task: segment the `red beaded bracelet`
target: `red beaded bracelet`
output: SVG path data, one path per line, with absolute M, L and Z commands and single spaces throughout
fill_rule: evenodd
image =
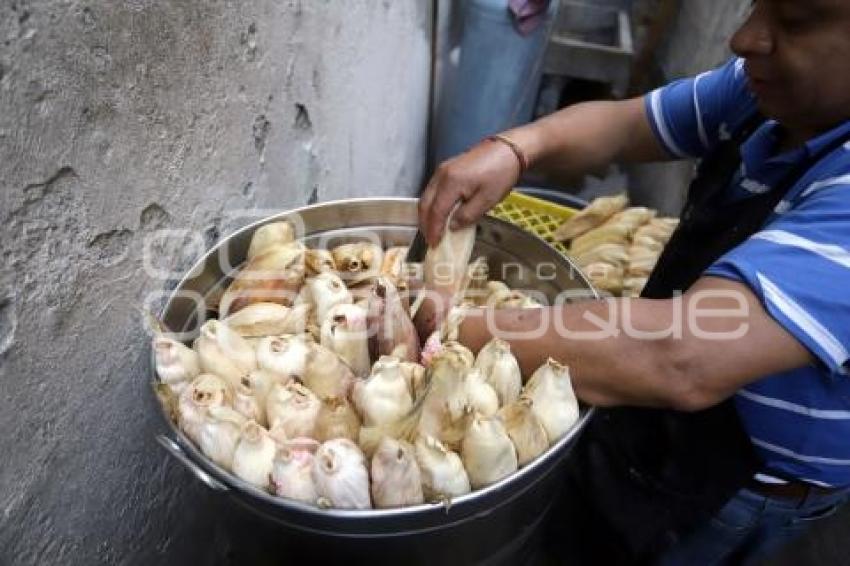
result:
M 516 142 L 505 136 L 500 134 L 487 136 L 487 140 L 500 142 L 508 146 L 516 156 L 519 162 L 520 168 L 519 176 L 521 176 L 529 167 L 528 159 L 523 151 Z

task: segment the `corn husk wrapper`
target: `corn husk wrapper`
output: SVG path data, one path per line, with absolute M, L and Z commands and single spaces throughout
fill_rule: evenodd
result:
M 669 241 L 679 224 L 679 219 L 670 217 L 656 217 L 644 226 L 641 228 L 644 228 L 654 237 L 665 242 Z
M 643 207 L 633 207 L 617 213 L 602 225 L 573 240 L 570 247 L 570 254 L 575 257 L 580 257 L 588 253 L 592 250 L 604 244 L 617 244 L 625 246 L 629 244 L 633 236 L 640 227 L 651 220 L 656 213 L 654 210 Z
M 470 350 L 458 342 L 454 341 L 443 342 L 440 336 L 440 331 L 435 331 L 426 341 L 422 349 L 422 365 L 427 368 L 431 366 L 435 358 L 447 350 L 457 354 L 468 368 L 472 368 L 474 364 L 474 356 Z
M 453 379 L 448 379 L 446 368 L 436 372 L 436 379 L 432 377 L 435 373 L 432 367 L 426 369 L 419 387 L 420 391 L 411 409 L 403 418 L 382 425 L 361 427 L 359 442 L 362 449 L 371 456 L 384 436 L 405 440 L 409 442 L 414 441 L 420 430 L 432 431 L 452 446 L 458 446 L 465 429 L 468 414 L 464 376 L 469 368 L 459 351 L 450 349 L 440 355 L 455 360 L 450 364 L 458 370 Z M 443 414 L 450 413 L 450 417 Z
M 367 311 L 362 307 L 352 304 L 342 304 L 333 306 L 321 327 L 321 345 L 337 354 L 351 369 L 357 377 L 364 377 L 368 375 L 371 369 L 371 364 L 367 331 Z
M 639 297 L 643 289 L 646 285 L 648 281 L 648 277 L 626 277 L 624 280 L 623 296 L 630 297 Z
M 260 255 L 274 246 L 288 244 L 294 242 L 295 238 L 295 231 L 292 224 L 285 221 L 268 223 L 260 227 L 255 231 L 252 237 L 247 254 L 247 259 L 250 260 Z
M 542 305 L 521 291 L 509 289 L 505 291 L 501 290 L 495 290 L 488 295 L 486 306 L 497 309 L 510 308 L 540 308 Z
M 329 272 L 338 275 L 335 262 L 330 251 L 323 249 L 313 249 L 307 248 L 305 256 L 305 263 L 308 276 L 314 276 L 324 272 Z
M 461 454 L 464 466 L 467 471 L 472 487 L 477 489 L 494 483 L 504 478 L 518 469 L 518 462 L 516 450 L 501 420 L 496 417 L 485 417 L 481 415 L 475 415 L 470 422 L 462 443 Z
M 561 364 L 550 358 L 546 363 L 536 370 L 527 383 L 524 393 L 532 402 L 531 409 L 538 418 L 546 431 L 551 446 L 579 420 L 579 406 L 572 385 L 568 367 Z
M 643 247 L 635 246 L 630 247 L 630 255 L 627 272 L 630 276 L 643 277 L 648 277 L 653 270 L 660 256 L 660 251 L 657 251 Z
M 316 325 L 311 322 L 308 322 L 307 331 L 305 334 L 315 343 L 318 344 L 321 339 L 320 333 L 321 335 L 320 326 Z
M 470 409 L 485 416 L 492 416 L 499 410 L 499 399 L 494 389 L 486 382 L 480 369 L 473 368 L 467 371 L 465 381 L 465 385 L 467 401 Z
M 457 355 L 467 369 L 471 369 L 474 365 L 475 357 L 471 350 L 459 342 L 450 340 L 445 342 L 443 345 L 443 351 L 452 353 Z
M 664 247 L 664 242 L 648 236 L 636 235 L 632 238 L 632 247 L 644 248 L 651 251 L 655 252 L 656 254 L 660 254 Z
M 267 430 L 255 422 L 249 421 L 244 424 L 239 442 L 233 455 L 232 470 L 237 477 L 261 489 L 268 490 L 270 486 L 270 479 L 275 455 L 277 451 L 277 444 L 269 435 Z
M 219 306 L 219 316 L 223 319 L 250 304 L 261 302 L 270 302 L 288 306 L 292 305 L 304 281 L 305 273 L 304 259 L 305 247 L 299 241 L 286 244 L 273 245 L 257 256 L 249 260 L 236 276 L 222 296 Z
M 372 458 L 371 465 L 371 489 L 372 499 L 376 508 L 392 508 L 419 504 L 424 502 L 421 476 L 413 446 L 407 442 L 385 437 L 379 445 Z
M 602 244 L 574 258 L 577 264 L 581 267 L 589 265 L 598 262 L 603 262 L 618 265 L 625 265 L 629 260 L 629 252 L 626 246 L 618 243 L 612 244 Z
M 543 305 L 520 291 L 513 291 L 511 295 L 507 297 L 503 297 L 494 303 L 494 308 L 521 308 L 525 309 L 532 308 L 542 308 Z
M 383 251 L 381 247 L 371 242 L 357 242 L 337 246 L 331 251 L 339 274 L 348 285 L 355 285 L 373 279 L 379 275 L 383 262 Z
M 361 423 L 359 416 L 347 399 L 343 398 L 333 398 L 322 401 L 322 405 L 318 415 L 315 427 L 315 439 L 322 442 L 336 438 L 347 438 L 353 441 L 358 440 Z
M 291 382 L 285 385 L 275 384 L 269 393 L 266 404 L 266 413 L 270 427 L 282 432 L 286 438 L 314 437 L 316 424 L 321 407 L 321 401 L 307 388 L 296 382 Z
M 209 408 L 213 406 L 222 406 L 231 402 L 231 394 L 229 384 L 223 379 L 213 374 L 201 374 L 182 390 L 178 400 L 178 426 L 194 443 L 199 444 L 201 426 L 203 426 L 204 418 Z
M 244 337 L 243 335 L 244 340 L 254 349 L 255 353 L 257 352 L 259 344 L 260 344 L 264 337 Z
M 231 387 L 235 387 L 243 375 L 257 368 L 257 358 L 254 348 L 237 333 L 218 320 L 208 320 L 201 327 L 199 336 L 195 339 L 194 348 L 198 355 L 201 367 L 204 372 L 218 375 L 227 380 Z
M 325 399 L 337 397 L 343 398 L 348 396 L 355 381 L 355 377 L 349 366 L 334 352 L 318 344 L 312 344 L 306 360 L 306 365 L 303 377 L 303 383 L 321 399 Z
M 305 331 L 310 306 L 305 304 L 288 307 L 274 303 L 261 302 L 248 305 L 237 312 L 227 317 L 223 322 L 243 337 L 262 337 L 286 334 L 297 334 Z
M 263 338 L 257 347 L 257 359 L 259 368 L 273 374 L 280 380 L 297 379 L 303 381 L 306 371 L 308 357 L 314 345 L 313 341 L 306 335 L 300 334 L 298 335 L 283 335 Z
M 621 293 L 623 287 L 624 267 L 601 262 L 585 266 L 584 270 L 590 281 L 598 290 L 608 292 L 612 294 L 617 295 Z
M 624 246 L 628 244 L 634 230 L 629 224 L 615 224 L 607 223 L 573 240 L 569 250 L 570 255 L 574 257 L 580 257 L 591 250 L 603 244 L 615 244 Z
M 360 307 L 368 310 L 369 302 L 369 292 L 365 293 L 361 293 L 353 294 L 353 304 L 354 304 Z
M 510 292 L 511 290 L 509 286 L 503 282 L 499 281 L 488 281 L 485 285 L 485 289 L 489 298 L 491 296 L 495 294 L 501 293 Z
M 410 316 L 409 311 L 402 302 L 401 297 L 396 287 L 388 277 L 377 277 L 369 296 L 367 316 L 367 323 L 369 331 L 369 349 L 372 359 L 376 360 L 380 357 L 386 355 L 395 355 L 406 361 L 418 361 L 420 356 L 419 337 Z
M 522 374 L 518 363 L 507 342 L 498 338 L 494 338 L 485 345 L 479 352 L 476 358 L 474 366 L 480 370 L 485 380 L 494 390 L 498 397 L 500 407 L 512 403 L 519 397 L 522 386 Z
M 245 382 L 244 378 L 236 387 L 234 391 L 233 409 L 242 415 L 248 420 L 253 420 L 257 422 L 262 426 L 267 426 L 267 422 L 265 410 L 265 403 L 260 401 L 255 392 Z
M 302 291 L 298 298 L 298 303 L 308 303 L 312 308 L 312 315 L 315 319 L 315 323 L 320 326 L 326 319 L 330 310 L 336 305 L 353 303 L 353 297 L 343 281 L 337 274 L 330 272 L 323 272 L 315 276 L 307 278 Z
M 378 271 L 375 274 L 355 283 L 348 281 L 343 278 L 352 294 L 352 295 L 358 299 L 368 295 L 378 277 L 382 277 Z
M 616 196 L 598 198 L 558 227 L 554 234 L 555 240 L 560 242 L 571 240 L 599 226 L 618 212 L 624 209 L 628 204 L 628 198 L 624 193 Z
M 436 247 L 429 247 L 423 263 L 424 286 L 420 294 L 422 307 L 416 307 L 414 322 L 418 335 L 428 336 L 442 322 L 436 318 L 462 299 L 469 281 L 467 274 L 470 259 L 475 241 L 475 224 L 456 231 L 447 228 Z M 454 209 L 449 215 L 446 226 L 450 226 L 455 213 Z
M 415 399 L 420 394 L 423 383 L 423 379 L 425 374 L 425 367 L 418 363 L 412 362 L 400 361 L 400 369 L 413 399 Z
M 365 426 L 379 426 L 394 422 L 406 415 L 412 408 L 413 401 L 407 383 L 401 369 L 398 359 L 385 355 L 376 362 L 369 377 L 365 380 L 356 383 L 352 392 L 352 398 L 362 418 Z
M 441 326 L 440 332 L 442 342 L 457 342 L 459 335 L 460 327 L 463 321 L 466 317 L 470 307 L 469 305 L 463 304 L 451 308 Z
M 397 288 L 403 289 L 407 289 L 407 271 L 405 268 L 405 261 L 408 250 L 407 246 L 395 246 L 384 251 L 382 264 L 379 273 L 380 276 L 388 278 Z
M 449 304 L 453 304 L 464 285 L 468 283 L 467 272 L 475 240 L 475 225 L 455 231 L 447 229 L 437 246 L 428 249 L 423 265 L 424 273 L 425 288 L 441 295 L 449 300 Z M 450 225 L 454 210 L 447 220 L 447 226 Z
M 451 449 L 458 449 L 465 432 L 469 415 L 469 400 L 466 384 L 466 377 L 471 367 L 471 362 L 468 364 L 463 353 L 455 349 L 444 349 L 433 361 L 431 367 L 431 379 L 422 402 L 422 413 L 417 427 L 420 434 L 432 436 Z
M 648 239 L 659 243 L 663 245 L 667 243 L 672 235 L 673 229 L 667 227 L 666 225 L 657 223 L 665 219 L 653 219 L 653 220 L 637 229 L 634 235 L 634 240 L 639 240 Z
M 154 354 L 156 372 L 162 382 L 174 388 L 177 394 L 190 382 L 199 375 L 201 370 L 199 357 L 195 351 L 183 344 L 164 335 L 156 335 L 151 343 Z
M 198 444 L 202 452 L 212 461 L 223 468 L 231 470 L 235 451 L 241 436 L 242 428 L 247 421 L 242 414 L 225 405 L 216 405 L 210 407 L 204 417 L 203 423 L 200 429 Z
M 348 439 L 340 438 L 326 441 L 318 449 L 312 466 L 312 476 L 321 505 L 335 508 L 352 509 L 371 509 L 371 503 L 369 477 L 365 457 L 357 445 Z
M 467 290 L 484 290 L 489 278 L 489 265 L 485 256 L 479 256 L 472 262 L 470 264 L 467 271 L 467 276 L 469 280 Z
M 317 503 L 318 495 L 312 477 L 312 469 L 316 452 L 320 444 L 312 439 L 297 439 L 284 442 L 278 449 L 274 457 L 271 475 L 272 490 L 276 495 L 314 505 Z
M 284 385 L 290 381 L 290 378 L 283 378 L 271 372 L 260 369 L 256 369 L 242 376 L 240 380 L 240 385 L 245 387 L 253 394 L 264 411 L 267 398 L 272 386 L 276 383 L 280 383 Z
M 516 450 L 519 467 L 526 465 L 548 449 L 549 445 L 548 436 L 544 427 L 532 409 L 533 402 L 528 396 L 523 396 L 516 401 L 502 408 L 499 412 L 499 416 L 504 424 L 507 432 Z
M 482 306 L 492 306 L 503 297 L 509 295 L 512 291 L 508 285 L 500 281 L 487 281 L 482 291 L 483 295 L 480 299 L 475 302 Z
M 489 277 L 489 267 L 486 257 L 480 256 L 470 263 L 467 269 L 464 297 L 464 299 L 474 306 L 482 306 L 486 304 L 486 300 L 488 293 L 486 287 Z
M 446 447 L 436 439 L 430 436 L 424 435 L 417 438 L 415 444 L 415 453 L 420 470 L 424 497 L 429 501 L 438 501 L 460 496 L 470 492 L 471 488 L 469 478 L 459 455 Z
M 646 207 L 630 207 L 616 214 L 610 219 L 610 223 L 615 224 L 621 224 L 628 225 L 631 229 L 632 233 L 636 232 L 640 227 L 646 224 L 656 217 L 657 211 Z

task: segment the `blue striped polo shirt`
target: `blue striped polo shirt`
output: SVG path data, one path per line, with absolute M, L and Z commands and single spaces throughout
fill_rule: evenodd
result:
M 741 389 L 734 398 L 744 426 L 765 466 L 760 478 L 793 478 L 824 486 L 850 486 L 850 377 L 847 366 L 850 347 L 850 144 L 845 144 L 822 158 L 797 181 L 757 233 L 714 263 L 705 273 L 745 283 L 758 296 L 769 314 L 813 353 L 817 364 L 765 377 Z M 676 81 L 646 96 L 646 110 L 657 137 L 670 154 L 677 157 L 702 157 L 744 122 L 755 108 L 755 99 L 748 89 L 742 59 L 733 59 L 723 66 L 693 78 Z M 837 139 L 850 135 L 850 121 L 807 142 L 804 146 L 785 152 L 777 152 L 778 124 L 768 119 L 741 147 L 742 166 L 728 187 L 728 200 L 744 199 L 769 190 L 793 166 Z

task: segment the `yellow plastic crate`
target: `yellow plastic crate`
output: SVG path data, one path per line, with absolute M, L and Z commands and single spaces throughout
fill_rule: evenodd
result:
M 553 237 L 555 231 L 565 221 L 577 213 L 577 210 L 520 193 L 513 190 L 506 198 L 491 210 L 489 214 L 518 226 L 540 237 L 562 254 L 568 256 L 568 248 L 562 243 L 555 241 Z

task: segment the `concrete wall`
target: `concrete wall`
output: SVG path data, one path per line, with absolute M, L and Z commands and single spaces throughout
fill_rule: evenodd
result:
M 0 453 L 0 564 L 175 564 L 223 562 L 240 544 L 227 522 L 238 514 L 220 506 L 152 441 L 159 427 L 147 386 L 147 348 L 137 311 L 147 295 L 165 283 L 143 270 L 142 251 L 147 237 L 159 228 L 188 229 L 208 245 L 246 220 L 231 211 L 243 209 L 283 209 L 316 201 L 350 196 L 415 193 L 421 181 L 427 129 L 430 3 L 418 0 L 167 0 L 6 0 L 0 4 L 0 233 L 3 260 L 0 272 Z M 156 247 L 159 265 L 186 268 L 197 252 L 174 240 Z
M 684 0 L 681 4 L 676 20 L 661 55 L 660 64 L 665 76 L 671 79 L 695 74 L 711 68 L 726 60 L 731 54 L 728 46 L 730 38 L 749 10 L 750 3 L 737 0 L 718 0 L 711 3 L 697 0 Z

